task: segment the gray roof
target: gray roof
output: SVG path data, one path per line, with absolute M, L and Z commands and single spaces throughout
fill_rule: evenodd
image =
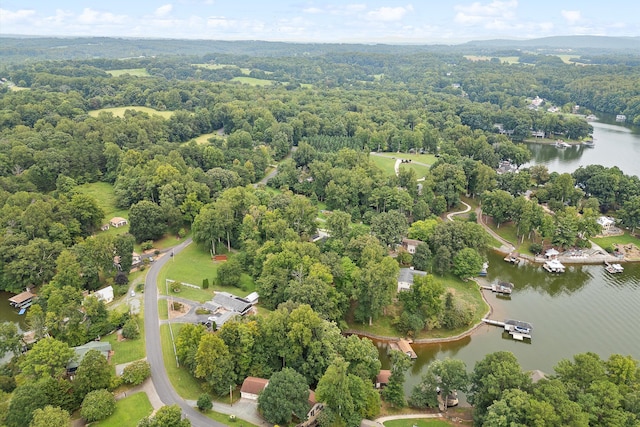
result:
M 252 306 L 251 303 L 241 298 L 226 292 L 216 292 L 213 299 L 213 303 L 220 305 L 228 310 L 243 314 L 247 312 Z
M 398 281 L 400 282 L 411 283 L 411 285 L 414 281 L 414 276 L 417 275 L 422 276 L 426 276 L 427 272 L 422 271 L 409 268 L 402 268 L 399 270 L 399 274 Z
M 105 342 L 92 341 L 80 346 L 72 347 L 75 353 L 74 360 L 69 361 L 67 365 L 67 370 L 72 370 L 77 368 L 87 352 L 90 350 L 95 350 L 99 351 L 102 355 L 108 358 L 110 352 L 112 347 L 110 343 L 105 341 Z

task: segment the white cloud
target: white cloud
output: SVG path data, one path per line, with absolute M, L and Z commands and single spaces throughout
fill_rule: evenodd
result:
M 158 7 L 155 11 L 155 15 L 159 17 L 162 17 L 167 15 L 171 12 L 173 8 L 173 4 L 165 4 L 165 5 Z
M 485 4 L 479 2 L 475 2 L 470 5 L 457 5 L 453 7 L 457 12 L 454 18 L 454 22 L 464 25 L 471 25 L 486 24 L 487 26 L 508 25 L 500 21 L 508 21 L 515 18 L 515 11 L 518 5 L 518 0 L 513 0 L 505 1 L 496 0 Z
M 324 12 L 322 9 L 315 7 L 304 8 L 303 11 L 304 13 L 313 14 L 319 14 Z
M 35 15 L 35 10 L 27 9 L 21 9 L 16 11 L 12 11 L 0 8 L 0 23 L 3 24 L 13 24 L 13 23 L 25 20 Z
M 371 21 L 378 21 L 387 22 L 398 21 L 402 19 L 407 13 L 413 10 L 413 5 L 408 5 L 405 7 L 381 7 L 377 9 L 370 11 L 366 14 L 366 18 Z
M 85 8 L 82 13 L 78 17 L 77 19 L 80 24 L 90 25 L 94 24 L 98 24 L 102 25 L 107 24 L 120 24 L 126 22 L 126 15 L 116 15 L 110 12 L 102 12 L 89 8 Z
M 562 10 L 561 13 L 564 18 L 569 24 L 573 25 L 582 20 L 581 12 L 577 10 Z

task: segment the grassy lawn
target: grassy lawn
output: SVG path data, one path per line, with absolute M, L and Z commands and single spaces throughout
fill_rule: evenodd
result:
M 429 172 L 429 167 L 428 167 L 421 165 L 410 163 L 409 164 L 405 163 L 401 164 L 399 168 L 401 169 L 405 168 L 412 169 L 415 171 L 417 179 L 418 178 L 422 178 L 427 176 Z
M 122 217 L 128 219 L 128 209 L 121 209 L 116 206 L 116 197 L 113 185 L 105 182 L 96 182 L 81 185 L 77 187 L 78 191 L 84 194 L 92 196 L 96 201 L 98 205 L 105 213 L 104 224 L 108 223 L 111 218 L 116 217 Z M 112 227 L 108 230 L 101 233 L 122 234 L 128 232 L 129 228 L 129 224 L 118 228 Z
M 127 74 L 132 76 L 145 77 L 150 76 L 146 69 L 142 68 L 135 68 L 131 69 L 122 69 L 106 71 L 113 77 L 118 77 Z
M 239 82 L 244 84 L 248 84 L 252 86 L 269 86 L 274 84 L 275 83 L 271 80 L 261 79 L 250 77 L 234 77 L 234 78 L 230 80 L 234 82 Z
M 201 383 L 192 376 L 186 368 L 177 367 L 176 360 L 170 335 L 169 324 L 161 325 L 160 329 L 163 357 L 167 373 L 170 380 L 178 395 L 186 399 L 193 400 L 197 400 L 198 396 L 203 393 Z M 175 338 L 183 324 L 177 323 L 172 323 L 171 326 Z
M 236 424 L 240 427 L 241 426 L 250 426 L 257 427 L 256 425 L 249 422 L 245 420 L 238 418 L 234 421 L 229 420 L 229 415 L 224 414 L 213 411 L 210 411 L 204 414 L 204 415 L 213 420 L 226 425 L 231 426 Z
M 170 118 L 173 114 L 173 111 L 159 111 L 152 108 L 141 106 L 128 106 L 124 107 L 120 107 L 104 108 L 96 110 L 89 111 L 88 114 L 93 117 L 97 117 L 101 112 L 111 112 L 114 116 L 119 117 L 124 117 L 125 110 L 133 110 L 137 111 L 144 112 L 150 115 L 158 115 L 166 119 Z
M 137 319 L 140 331 L 140 335 L 137 339 L 131 340 L 126 339 L 122 341 L 118 341 L 116 332 L 102 338 L 102 340 L 110 343 L 114 352 L 111 360 L 113 365 L 131 362 L 146 357 L 145 342 L 144 314 L 141 312 Z
M 184 286 L 179 294 L 172 294 L 185 298 L 203 302 L 211 299 L 214 291 L 223 291 L 232 293 L 239 296 L 245 296 L 255 290 L 255 285 L 251 277 L 247 274 L 243 274 L 240 281 L 242 288 L 214 286 L 214 279 L 216 276 L 218 263 L 214 263 L 211 259 L 210 254 L 204 250 L 201 246 L 194 243 L 190 245 L 174 257 L 172 261 L 167 263 L 159 274 L 158 285 L 161 294 L 166 295 L 165 284 L 166 279 L 174 280 L 199 286 L 201 286 L 204 278 L 208 278 L 211 285 L 210 289 L 196 289 Z
M 436 419 L 400 419 L 398 420 L 393 420 L 384 422 L 383 425 L 386 427 L 411 427 L 415 426 L 420 427 L 448 427 L 452 425 L 442 420 Z
M 197 144 L 209 144 L 208 139 L 209 139 L 215 136 L 220 136 L 216 133 L 218 132 L 215 132 L 211 133 L 203 134 L 193 139 L 195 140 Z
M 379 156 L 371 156 L 368 158 L 386 174 L 391 176 L 395 175 L 395 164 L 396 160 L 390 156 Z M 402 163 L 399 168 L 408 168 L 412 169 L 416 172 L 416 176 L 419 178 L 426 176 L 428 172 L 429 168 L 425 166 L 412 163 Z
M 116 407 L 115 412 L 105 420 L 98 422 L 90 424 L 96 427 L 110 427 L 133 426 L 137 425 L 140 420 L 152 413 L 153 408 L 146 393 L 143 392 L 139 392 L 124 398 L 116 402 Z
M 165 299 L 160 299 L 157 301 L 158 307 L 159 319 L 163 320 L 167 320 L 168 318 L 168 301 Z
M 640 239 L 633 236 L 627 231 L 623 235 L 607 237 L 600 237 L 590 239 L 595 243 L 605 249 L 614 245 L 612 244 L 619 244 L 623 245 L 634 244 L 640 248 Z
M 498 229 L 492 221 L 487 221 L 487 225 L 500 236 L 510 242 L 515 246 L 517 252 L 519 252 L 523 254 L 534 255 L 529 248 L 533 242 L 529 239 L 526 238 L 521 242 L 520 238 L 517 235 L 517 230 L 515 224 L 512 222 L 502 223 Z M 498 247 L 502 245 L 498 242 Z
M 240 70 L 242 74 L 247 75 L 249 75 L 251 70 L 247 68 L 242 68 L 232 64 L 191 64 L 196 67 L 214 70 L 218 69 L 231 68 L 235 68 Z M 267 74 L 271 74 L 271 72 L 264 72 Z
M 409 159 L 413 161 L 419 162 L 431 165 L 431 164 L 435 163 L 436 159 L 435 155 L 429 154 L 421 154 L 399 153 L 385 152 L 381 152 L 369 157 L 386 157 L 395 159 L 398 158 Z

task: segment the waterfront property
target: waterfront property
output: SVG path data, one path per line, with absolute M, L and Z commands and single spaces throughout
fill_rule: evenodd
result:
M 98 300 L 102 300 L 106 304 L 107 304 L 113 301 L 114 297 L 114 291 L 112 286 L 108 286 L 104 288 L 96 291 L 91 294 L 91 295 L 96 297 Z
M 621 273 L 624 271 L 624 267 L 617 263 L 610 264 L 610 263 L 605 261 L 605 270 L 610 273 L 613 274 Z
M 417 354 L 413 349 L 409 341 L 404 339 L 400 339 L 397 341 L 389 343 L 389 350 L 397 350 L 403 352 L 413 360 L 417 359 Z
M 422 276 L 426 276 L 427 272 L 416 270 L 412 267 L 410 268 L 401 268 L 399 271 L 397 290 L 397 292 L 403 291 L 405 290 L 409 290 L 413 284 L 415 275 Z
M 32 293 L 28 288 L 27 290 L 10 298 L 9 297 L 9 301 L 10 305 L 16 308 L 21 311 L 31 306 L 36 295 Z
M 519 341 L 523 341 L 525 339 L 531 339 L 533 328 L 532 324 L 525 322 L 517 320 L 508 319 L 502 322 L 486 318 L 482 321 L 488 324 L 496 326 L 503 327 L 505 332 L 506 332 L 514 339 Z
M 560 261 L 556 259 L 551 259 L 553 260 L 548 260 L 543 264 L 543 268 L 547 271 L 553 273 L 564 273 L 565 271 L 565 267 Z
M 380 371 L 376 377 L 375 384 L 376 389 L 381 389 L 388 385 L 391 374 L 391 370 L 380 370 Z
M 493 292 L 504 295 L 510 295 L 512 292 L 514 287 L 513 283 L 507 282 L 500 282 L 496 284 L 494 283 L 490 285 L 482 285 L 481 288 L 483 289 L 490 290 Z
M 415 254 L 416 249 L 418 245 L 422 244 L 423 242 L 419 240 L 404 238 L 402 241 L 402 246 L 405 250 L 411 254 Z
M 519 254 L 517 253 L 509 253 L 504 259 L 504 261 L 514 264 L 518 264 L 519 262 Z

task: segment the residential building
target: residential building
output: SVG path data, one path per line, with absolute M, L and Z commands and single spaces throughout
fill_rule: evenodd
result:
M 241 398 L 257 401 L 259 394 L 269 385 L 269 380 L 267 379 L 256 377 L 250 377 L 252 376 L 246 378 L 243 382 L 241 389 Z
M 414 276 L 418 275 L 419 276 L 424 276 L 428 274 L 424 271 L 416 270 L 412 268 L 401 268 L 399 272 L 398 283 L 397 291 L 399 292 L 405 290 L 409 290 L 413 284 L 414 280 Z

